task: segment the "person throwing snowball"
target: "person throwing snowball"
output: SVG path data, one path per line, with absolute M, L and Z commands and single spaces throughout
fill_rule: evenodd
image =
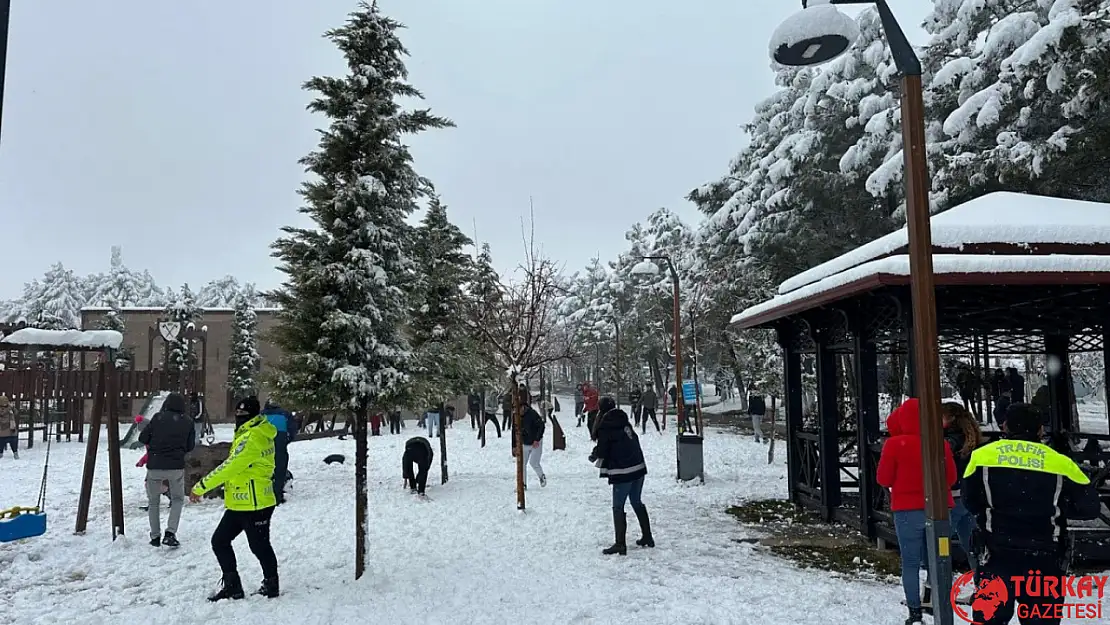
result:
M 278 429 L 264 417 L 259 415 L 260 407 L 257 398 L 249 397 L 239 402 L 235 410 L 236 426 L 235 434 L 228 459 L 194 485 L 190 498 L 196 504 L 204 494 L 222 485 L 224 489 L 225 512 L 212 536 L 211 544 L 222 573 L 221 588 L 207 599 L 214 602 L 226 599 L 243 599 L 245 595 L 237 569 L 236 557 L 231 543 L 242 533 L 246 534 L 249 548 L 259 560 L 263 573 L 262 585 L 256 594 L 271 598 L 279 596 L 278 564 L 270 539 L 270 522 L 277 500 L 272 479 L 275 467 L 275 438 Z
M 402 460 L 403 486 L 411 489 L 412 493 L 424 497 L 430 467 L 434 457 L 433 449 L 427 438 L 417 436 L 409 439 L 406 443 Z M 416 471 L 412 470 L 415 464 Z
M 523 459 L 525 465 L 531 465 L 539 479 L 541 487 L 546 486 L 547 480 L 540 462 L 542 455 L 542 441 L 545 429 L 545 420 L 540 414 L 530 403 L 530 396 L 527 395 L 527 391 L 522 391 L 527 401 L 525 410 L 522 416 L 521 427 L 521 435 Z M 524 474 L 525 488 L 527 488 L 527 470 Z

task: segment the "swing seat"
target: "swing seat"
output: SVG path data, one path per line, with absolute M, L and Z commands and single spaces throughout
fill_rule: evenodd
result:
M 0 511 L 0 542 L 9 542 L 43 535 L 46 531 L 47 523 L 47 515 L 38 508 L 15 507 L 10 509 Z

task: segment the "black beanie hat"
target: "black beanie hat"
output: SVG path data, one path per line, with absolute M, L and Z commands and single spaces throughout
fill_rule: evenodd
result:
M 613 397 L 606 395 L 599 400 L 599 408 L 601 413 L 603 414 L 616 408 L 616 403 Z
M 260 404 L 256 396 L 250 396 L 240 401 L 236 407 L 236 412 L 242 411 L 251 417 L 257 416 L 260 412 Z

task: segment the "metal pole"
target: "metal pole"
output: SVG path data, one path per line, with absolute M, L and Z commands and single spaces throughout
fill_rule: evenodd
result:
M 929 203 L 929 187 L 926 151 L 925 119 L 920 62 L 885 0 L 877 0 L 876 5 L 893 58 L 902 76 L 901 102 L 905 190 L 912 305 L 916 388 L 920 409 L 922 455 L 924 467 L 929 570 L 934 590 L 934 618 L 939 625 L 952 625 L 953 619 L 952 606 L 946 599 L 950 594 L 952 580 L 949 514 L 947 505 L 948 489 L 945 473 L 945 461 L 940 402 L 940 368 Z
M 621 403 L 620 394 L 623 389 L 621 375 L 621 362 L 620 357 L 621 353 L 620 330 L 620 326 L 615 316 L 612 318 L 616 331 L 615 360 L 615 374 L 616 384 L 615 399 L 616 407 L 620 409 Z
M 4 96 L 4 91 L 6 72 L 6 63 L 10 16 L 10 8 L 11 0 L 0 0 L 0 127 L 2 127 L 2 119 Z
M 680 302 L 680 280 L 677 272 L 669 256 L 665 258 L 672 276 L 673 288 L 674 341 L 675 353 L 676 389 L 676 414 L 678 422 L 678 435 L 680 436 L 685 430 L 684 422 L 685 416 L 683 386 L 683 379 L 684 375 L 681 351 L 681 325 Z

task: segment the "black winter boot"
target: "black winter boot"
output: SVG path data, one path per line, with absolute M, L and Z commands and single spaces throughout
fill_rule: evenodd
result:
M 256 594 L 260 595 L 267 598 L 275 598 L 279 596 L 279 581 L 277 577 L 263 579 L 261 586 Z
M 909 608 L 909 616 L 905 622 L 905 625 L 921 625 L 923 622 L 922 610 L 919 608 Z
M 623 510 L 614 510 L 613 513 L 614 524 L 615 542 L 611 547 L 603 550 L 603 555 L 612 555 L 614 554 L 627 555 L 626 539 L 627 525 L 626 515 Z
M 226 599 L 243 599 L 245 595 L 238 573 L 223 577 L 221 581 L 220 590 L 207 598 L 211 602 L 215 602 Z
M 634 510 L 638 520 L 642 534 L 642 538 L 636 541 L 637 546 L 655 548 L 655 543 L 651 531 L 650 522 L 647 510 L 645 506 L 642 505 L 638 507 L 634 506 Z

